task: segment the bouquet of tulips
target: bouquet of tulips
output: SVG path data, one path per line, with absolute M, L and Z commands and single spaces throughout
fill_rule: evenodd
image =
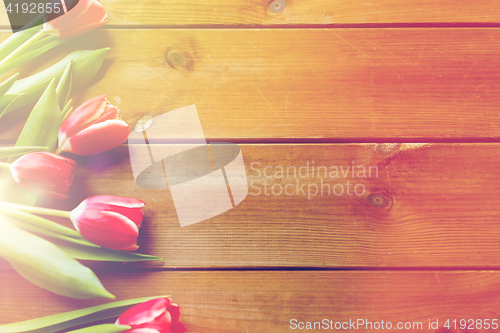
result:
M 71 211 L 64 211 L 35 207 L 38 196 L 59 199 L 68 198 L 68 192 L 73 180 L 73 172 L 78 163 L 62 154 L 68 153 L 86 156 L 103 152 L 122 144 L 129 136 L 129 127 L 120 117 L 118 110 L 108 102 L 104 96 L 97 96 L 73 110 L 69 97 L 73 89 L 89 83 L 99 70 L 109 49 L 91 51 L 76 51 L 45 70 L 20 80 L 17 73 L 0 84 L 0 117 L 19 108 L 36 102 L 14 147 L 0 147 L 0 167 L 2 171 L 0 178 L 0 256 L 7 260 L 18 273 L 31 282 L 56 294 L 81 299 L 98 297 L 113 298 L 90 269 L 76 259 L 115 261 L 119 262 L 161 259 L 157 257 L 131 253 L 138 248 L 137 237 L 142 222 L 144 202 L 136 199 L 103 195 L 88 198 Z M 29 27 L 12 35 L 0 45 L 0 75 L 62 43 L 69 38 L 78 36 L 106 23 L 107 14 L 98 0 L 66 1 L 67 13 L 54 19 L 47 14 Z M 76 229 L 71 229 L 47 219 L 47 215 L 69 218 Z
M 128 139 L 129 127 L 121 118 L 118 110 L 107 101 L 105 96 L 98 96 L 73 109 L 70 95 L 72 90 L 89 83 L 97 73 L 109 48 L 92 51 L 76 51 L 44 71 L 20 80 L 17 73 L 0 84 L 0 117 L 19 108 L 36 102 L 14 146 L 0 148 L 0 227 L 0 256 L 7 260 L 18 273 L 36 285 L 59 295 L 80 299 L 99 297 L 114 298 L 104 287 L 94 273 L 76 259 L 126 262 L 130 261 L 157 260 L 161 258 L 130 252 L 137 249 L 137 237 L 142 223 L 144 203 L 139 199 L 103 195 L 87 198 L 70 212 L 34 206 L 39 196 L 55 199 L 67 199 L 77 162 L 63 154 L 67 153 L 84 156 L 98 154 L 118 146 Z M 167 297 L 128 300 L 17 323 L 0 325 L 0 333 L 15 332 L 55 332 L 101 320 L 119 316 L 115 323 L 87 327 L 70 332 L 138 332 L 183 333 L 186 329 L 179 321 L 179 306 Z M 106 23 L 107 14 L 98 0 L 65 0 L 65 14 L 55 17 L 49 13 L 43 15 L 23 30 L 14 34 L 0 45 L 0 76 L 71 38 L 78 36 Z M 46 216 L 66 217 L 72 222 L 74 230 L 49 220 Z

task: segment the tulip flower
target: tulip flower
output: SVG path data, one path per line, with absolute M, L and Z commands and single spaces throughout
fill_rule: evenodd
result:
M 46 197 L 60 199 L 67 199 L 69 188 L 73 181 L 73 171 L 77 164 L 72 159 L 48 152 L 32 152 L 21 157 L 11 164 L 5 163 L 1 163 L 0 167 L 5 168 L 9 168 L 14 179 L 18 183 L 24 188 L 35 193 Z
M 59 0 L 52 2 L 55 4 L 61 4 L 64 6 L 57 14 L 55 10 L 53 10 L 45 15 L 45 22 L 43 26 L 43 30 L 48 33 L 64 39 L 75 37 L 83 34 L 93 29 L 104 25 L 107 21 L 107 15 L 102 6 L 99 0 L 67 0 L 63 2 Z M 62 11 L 64 11 L 64 15 L 60 15 Z
M 8 53 L 0 47 L 0 53 L 4 56 L 0 63 L 0 73 L 4 73 L 18 65 L 43 53 L 49 49 L 61 43 L 61 41 L 56 41 L 46 36 L 51 35 L 63 39 L 67 39 L 81 35 L 93 29 L 104 25 L 107 21 L 107 15 L 102 6 L 99 0 L 53 0 L 51 4 L 46 9 L 51 8 L 50 13 L 47 11 L 44 18 L 43 28 L 34 34 L 32 29 L 36 28 L 29 29 L 20 34 L 14 34 L 18 37 L 13 38 L 5 47 L 18 45 L 16 48 Z M 35 43 L 37 47 L 33 49 Z M 19 45 L 19 41 L 23 43 Z
M 137 199 L 113 196 L 97 196 L 88 198 L 79 204 L 70 214 L 70 218 L 76 228 L 84 238 L 95 244 L 112 249 L 128 251 L 133 251 L 137 249 L 137 239 L 144 215 L 142 209 L 145 205 L 145 203 Z
M 132 328 L 123 333 L 184 333 L 186 330 L 185 326 L 179 321 L 180 315 L 180 310 L 178 304 L 172 303 L 171 298 L 156 298 L 137 305 L 127 310 L 117 319 L 116 324 L 129 326 Z
M 129 131 L 129 127 L 121 118 L 118 110 L 107 101 L 105 95 L 100 95 L 86 102 L 73 111 L 63 122 L 60 128 L 58 136 L 59 144 L 59 148 L 57 152 L 70 152 L 78 155 L 82 155 L 86 156 L 100 153 L 116 147 L 128 139 Z

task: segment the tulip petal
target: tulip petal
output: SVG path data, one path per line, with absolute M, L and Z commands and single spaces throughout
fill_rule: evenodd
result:
M 139 249 L 139 246 L 136 244 L 132 245 L 131 247 L 125 248 L 121 251 L 124 251 L 131 252 L 136 250 Z
M 53 192 L 64 193 L 68 192 L 71 184 L 69 180 L 63 181 L 56 179 L 24 179 L 22 178 L 17 181 L 19 185 L 26 189 L 36 191 L 48 191 Z
M 113 106 L 106 100 L 106 104 L 102 105 L 98 105 L 95 111 L 99 114 L 99 118 L 92 117 L 92 119 L 85 119 L 85 123 L 75 124 L 70 128 L 68 129 L 68 133 L 65 135 L 72 136 L 76 134 L 76 133 L 85 129 L 91 126 L 108 120 L 121 120 L 120 115 L 117 109 Z M 78 113 L 82 113 L 81 111 Z
M 142 225 L 142 221 L 144 216 L 144 212 L 140 209 L 134 208 L 118 207 L 114 207 L 114 210 L 120 214 L 127 217 L 129 219 L 136 224 L 139 229 L 140 229 Z
M 63 15 L 55 18 L 51 15 L 47 15 L 46 23 L 44 25 L 43 29 L 48 32 L 56 35 L 61 38 L 71 38 L 82 34 L 97 27 L 101 26 L 107 22 L 107 15 L 102 6 L 98 0 L 80 0 L 76 6 Z
M 129 309 L 122 314 L 118 319 L 116 323 L 123 325 L 130 325 L 128 326 L 146 324 L 152 322 L 166 310 L 166 306 L 172 301 L 168 298 L 157 298 L 137 305 Z
M 66 179 L 72 176 L 72 172 L 77 164 L 74 160 L 55 154 L 47 152 L 37 152 L 25 155 L 13 162 L 11 166 L 11 169 L 15 178 L 21 177 L 25 179 L 45 179 L 49 178 L 51 183 L 55 179 Z
M 86 205 L 88 206 L 92 205 L 94 210 L 110 211 L 114 211 L 119 213 L 125 216 L 135 223 L 139 229 L 141 227 L 144 214 L 141 208 L 145 207 L 145 203 L 142 201 L 134 198 L 111 196 L 104 196 L 97 196 L 89 198 L 85 200 Z
M 81 131 L 67 140 L 68 145 L 61 147 L 63 151 L 67 151 L 79 155 L 85 156 L 97 154 L 114 148 L 126 141 L 129 135 L 129 126 L 122 120 L 113 119 L 115 120 L 108 120 L 101 123 L 95 124 Z
M 47 152 L 35 152 L 23 156 L 10 165 L 12 177 L 19 185 L 28 190 L 47 197 L 59 199 L 66 199 L 69 188 L 73 181 L 73 171 L 77 163 L 71 159 L 55 154 Z
M 100 95 L 89 100 L 84 103 L 74 110 L 65 120 L 61 125 L 59 133 L 59 142 L 64 141 L 68 137 L 75 135 L 79 131 L 87 127 L 87 125 L 99 119 L 106 108 L 107 101 L 105 95 Z
M 144 214 L 141 208 L 131 208 L 119 206 L 110 205 L 105 203 L 95 203 L 91 205 L 93 210 L 104 211 L 110 211 L 118 213 L 126 217 L 136 224 L 139 229 L 141 227 Z
M 172 324 L 176 324 L 179 321 L 180 317 L 180 310 L 179 305 L 175 303 L 172 303 L 167 306 L 167 311 L 170 313 L 171 317 L 171 322 Z
M 110 205 L 119 206 L 130 208 L 141 208 L 145 207 L 145 203 L 138 199 L 126 197 L 113 196 L 109 195 L 99 195 L 101 196 L 96 196 L 88 198 L 84 201 L 88 204 L 93 203 L 91 204 L 98 203 L 106 203 Z
M 117 108 L 112 105 L 108 102 L 103 113 L 100 119 L 100 121 L 103 121 L 113 119 L 121 119 L 120 117 L 120 113 L 119 113 Z
M 163 331 L 166 329 L 168 329 L 172 324 L 172 319 L 171 315 L 168 311 L 164 310 L 166 311 L 156 318 L 155 317 L 154 323 L 147 324 L 149 325 L 154 324 L 152 325 L 156 325 L 162 329 L 159 330 Z
M 171 327 L 170 328 L 170 332 L 173 333 L 182 333 L 186 332 L 186 328 L 184 324 L 180 322 L 177 323 L 177 324 Z
M 159 331 L 153 328 L 148 328 L 144 327 L 146 328 L 137 328 L 129 330 L 128 330 L 122 333 L 160 333 Z M 170 333 L 168 332 L 161 332 L 164 333 Z
M 128 249 L 136 244 L 138 235 L 138 226 L 126 217 L 115 212 L 107 211 L 96 211 L 87 209 L 83 211 L 79 211 L 76 209 L 71 212 L 71 218 L 76 228 L 82 235 L 86 239 L 98 245 L 113 249 L 120 250 Z

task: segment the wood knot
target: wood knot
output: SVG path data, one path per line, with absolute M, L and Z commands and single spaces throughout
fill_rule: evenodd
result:
M 392 206 L 392 199 L 383 193 L 372 193 L 368 195 L 367 200 L 368 204 L 369 204 L 373 207 L 383 209 L 391 208 L 389 207 Z
M 166 59 L 169 66 L 175 69 L 182 67 L 189 69 L 191 69 L 193 64 L 192 59 L 187 55 L 183 52 L 177 49 L 171 49 L 167 51 L 166 55 Z
M 273 0 L 275 1 L 271 1 L 268 5 L 268 10 L 272 13 L 279 13 L 283 11 L 285 9 L 286 5 L 286 1 L 284 0 Z
M 379 188 L 368 190 L 364 196 L 359 198 L 366 203 L 370 207 L 372 207 L 381 212 L 386 211 L 391 209 L 394 203 L 394 196 L 389 193 Z M 373 208 L 371 211 L 373 212 Z

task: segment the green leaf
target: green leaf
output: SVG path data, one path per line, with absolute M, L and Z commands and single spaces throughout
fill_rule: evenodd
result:
M 12 177 L 9 173 L 2 173 L 2 177 L 0 177 L 0 201 L 10 202 L 15 203 L 33 206 L 36 202 L 38 198 L 37 195 L 22 188 Z
M 0 118 L 2 118 L 4 114 L 8 113 L 13 110 L 14 110 L 13 106 L 18 99 L 22 96 L 24 96 L 21 94 L 16 96 L 15 96 L 11 102 L 9 104 L 4 107 L 0 109 Z
M 120 325 L 114 324 L 102 324 L 71 331 L 66 332 L 69 333 L 118 333 L 126 331 L 132 328 L 131 327 L 131 326 Z
M 72 83 L 73 61 L 70 61 L 65 70 L 57 86 L 56 91 L 59 103 L 60 108 L 64 109 L 67 105 L 68 98 L 71 91 Z
M 90 242 L 81 236 L 81 234 L 76 231 L 44 218 L 28 213 L 14 209 L 7 208 L 0 205 L 0 212 L 1 212 L 14 218 L 7 221 L 27 231 L 33 232 L 37 234 L 79 245 L 99 248 L 99 246 Z
M 116 318 L 132 306 L 152 299 L 171 296 L 163 296 L 147 297 L 115 302 L 54 315 L 29 320 L 15 323 L 0 325 L 0 333 L 22 333 L 26 332 L 35 333 L 51 333 L 63 330 L 68 328 L 77 326 L 102 320 Z
M 54 36 L 49 36 L 35 43 L 29 48 L 19 56 L 18 56 L 4 64 L 0 66 L 0 76 L 7 72 L 24 63 L 36 57 L 57 46 L 66 41 L 66 39 L 62 39 Z
M 45 146 L 49 148 L 49 152 L 55 149 L 57 142 L 57 138 L 61 117 L 59 105 L 56 92 L 55 80 L 52 80 L 30 114 L 26 123 L 16 143 L 16 146 Z
M 43 71 L 26 78 L 16 81 L 9 91 L 4 96 L 0 97 L 0 108 L 11 102 L 15 95 L 25 94 L 23 98 L 16 101 L 13 106 L 13 110 L 34 102 L 38 100 L 49 83 L 54 79 L 58 82 L 62 76 L 68 64 L 73 60 L 73 80 L 74 84 L 73 88 L 79 88 L 85 86 L 94 78 L 102 64 L 106 54 L 110 48 L 105 48 L 93 51 L 77 51 L 73 52 L 57 63 Z
M 61 120 L 61 125 L 64 121 L 70 114 L 73 110 L 73 107 L 71 107 L 72 99 L 68 101 L 68 102 L 64 108 L 61 112 L 62 119 Z
M 23 189 L 12 177 L 9 173 L 3 173 L 0 177 L 0 201 L 6 201 L 20 203 L 27 205 L 34 205 L 37 199 L 37 195 L 34 194 Z M 12 110 L 12 106 L 22 95 L 22 94 L 15 97 L 9 104 L 2 108 L 0 115 L 0 118 L 6 113 L 10 110 Z M 13 155 L 9 157 L 9 161 L 13 161 L 17 155 Z M 23 148 L 21 143 L 17 148 Z M 48 150 L 48 147 L 43 147 L 47 150 Z M 34 143 L 33 146 L 37 146 Z
M 47 147 L 39 147 L 33 146 L 31 147 L 0 147 L 0 159 L 16 156 L 19 156 L 33 152 L 40 151 L 44 151 L 48 149 Z
M 0 96 L 2 96 L 10 89 L 17 79 L 17 78 L 19 75 L 19 73 L 16 73 L 8 79 L 1 83 L 0 84 Z
M 104 261 L 119 262 L 134 262 L 141 261 L 162 260 L 162 258 L 154 256 L 147 255 L 124 251 L 114 250 L 102 247 L 99 248 L 70 243 L 64 240 L 54 240 L 53 243 L 63 251 L 71 258 L 82 260 Z
M 64 252 L 53 244 L 45 240 L 15 226 L 8 222 L 11 218 L 2 214 L 0 217 L 0 256 L 7 260 L 16 271 L 27 280 L 40 287 L 59 295 L 80 299 L 88 299 L 97 297 L 114 298 L 114 296 L 107 291 L 92 271 L 75 260 L 67 257 Z
M 71 104 L 73 100 L 71 98 L 66 104 L 61 112 L 62 117 L 61 122 L 65 120 L 64 119 L 67 115 L 69 111 L 70 107 L 71 109 Z
M 87 241 L 84 241 L 73 238 L 56 233 L 49 230 L 44 229 L 38 226 L 30 224 L 24 221 L 17 219 L 12 219 L 8 222 L 12 222 L 16 226 L 25 230 L 36 234 L 43 237 L 48 237 L 54 239 L 64 240 L 71 243 L 84 245 L 85 246 L 89 246 L 100 247 Z M 0 209 L 4 214 L 11 215 L 5 211 Z
M 54 222 L 50 220 L 28 212 L 23 211 L 19 209 L 14 205 L 10 205 L 7 203 L 0 203 L 0 210 L 3 211 L 13 217 L 24 221 L 32 225 L 37 226 L 55 233 L 77 239 L 84 239 L 78 231 L 71 229 L 60 224 Z
M 0 59 L 3 59 L 13 52 L 16 49 L 33 36 L 39 31 L 41 27 L 36 23 L 43 23 L 43 15 L 42 20 L 37 22 L 33 22 L 33 27 L 24 29 L 26 30 L 17 32 L 13 34 L 6 40 L 0 44 Z

